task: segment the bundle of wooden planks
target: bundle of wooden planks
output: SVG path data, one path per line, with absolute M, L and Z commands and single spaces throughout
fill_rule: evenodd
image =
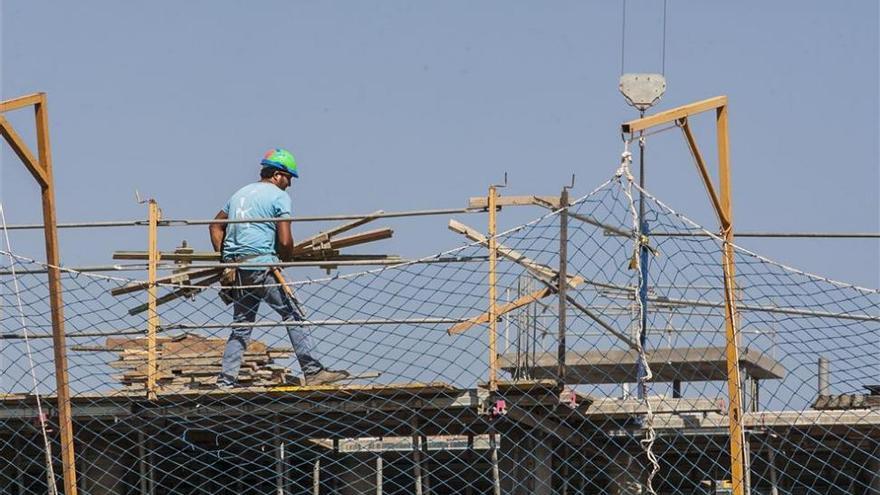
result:
M 227 340 L 186 333 L 175 336 L 164 336 L 156 338 L 157 354 L 157 384 L 163 393 L 195 388 L 203 388 L 212 384 L 220 371 L 222 354 Z M 287 348 L 273 348 L 260 341 L 252 341 L 244 354 L 238 380 L 241 385 L 253 387 L 272 386 L 299 382 L 298 377 L 293 376 L 288 368 L 277 364 L 277 360 L 289 358 L 294 350 Z M 147 355 L 145 338 L 109 337 L 103 347 L 74 346 L 73 350 L 96 352 L 117 352 L 117 359 L 109 363 L 111 367 L 121 370 L 122 374 L 116 376 L 125 389 L 131 391 L 144 390 L 147 377 Z
M 302 262 L 320 262 L 320 267 L 329 271 L 338 267 L 338 262 L 353 261 L 397 261 L 401 259 L 397 255 L 377 254 L 342 254 L 342 249 L 390 238 L 394 235 L 391 228 L 382 228 L 340 237 L 339 235 L 357 228 L 381 217 L 383 212 L 379 210 L 362 218 L 328 229 L 294 244 L 294 260 Z M 158 252 L 159 261 L 173 261 L 177 267 L 172 274 L 158 278 L 155 282 L 163 288 L 164 294 L 157 298 L 155 305 L 159 306 L 183 297 L 191 297 L 199 293 L 209 286 L 217 284 L 220 280 L 223 267 L 211 266 L 200 266 L 197 262 L 210 262 L 214 264 L 221 261 L 219 252 L 196 252 L 185 243 L 172 252 Z M 151 283 L 144 281 L 136 281 L 110 290 L 112 295 L 117 296 L 147 290 Z M 116 251 L 113 255 L 114 260 L 149 260 L 149 253 L 145 251 Z M 129 309 L 129 314 L 135 315 L 147 311 L 147 303 Z

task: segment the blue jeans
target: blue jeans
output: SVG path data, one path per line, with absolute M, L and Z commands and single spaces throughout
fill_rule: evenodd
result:
M 280 286 L 264 286 L 276 283 L 269 270 L 248 270 L 238 269 L 236 277 L 236 286 L 256 286 L 244 288 L 233 288 L 234 323 L 255 322 L 261 301 L 265 301 L 276 311 L 283 321 L 302 321 L 303 317 L 288 296 Z M 249 343 L 253 327 L 234 327 L 226 345 L 222 360 L 222 369 L 219 380 L 233 385 L 236 381 L 240 368 L 243 354 Z M 318 372 L 324 368 L 314 356 L 314 349 L 302 326 L 287 326 L 288 335 L 303 373 L 307 376 Z

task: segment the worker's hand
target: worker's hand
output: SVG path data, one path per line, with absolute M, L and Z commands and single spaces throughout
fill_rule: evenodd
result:
M 217 252 L 222 252 L 222 247 L 225 236 L 227 224 L 223 223 L 213 223 L 209 225 L 209 233 L 213 248 Z M 228 215 L 224 212 L 220 210 L 215 217 L 215 219 L 223 220 L 228 219 Z
M 280 259 L 284 261 L 292 261 L 294 249 L 294 242 L 289 221 L 284 221 L 280 222 L 277 222 L 276 239 L 275 247 Z

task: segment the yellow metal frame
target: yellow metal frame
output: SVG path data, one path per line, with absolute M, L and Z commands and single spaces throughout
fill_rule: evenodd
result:
M 148 399 L 152 400 L 156 399 L 156 386 L 158 371 L 157 360 L 156 335 L 159 322 L 157 310 L 157 269 L 160 258 L 158 247 L 158 224 L 161 214 L 158 203 L 152 198 L 148 203 L 148 278 L 147 301 L 147 374 L 146 389 Z
M 488 234 L 489 268 L 488 278 L 489 290 L 489 306 L 488 310 L 489 322 L 489 390 L 493 392 L 497 391 L 497 321 L 498 317 L 496 277 L 497 261 L 497 224 L 496 220 L 497 214 L 497 186 L 491 185 L 488 192 Z
M 58 417 L 61 440 L 61 454 L 64 491 L 65 495 L 77 495 L 74 447 L 74 438 L 72 426 L 64 323 L 59 249 L 58 244 L 54 183 L 49 132 L 46 94 L 40 92 L 0 102 L 0 133 L 31 174 L 41 189 L 45 244 L 48 267 L 49 298 L 51 314 Z M 37 149 L 36 157 L 12 125 L 2 114 L 8 112 L 33 106 L 35 114 Z
M 622 124 L 621 130 L 625 134 L 635 134 L 659 125 L 675 122 L 681 127 L 696 164 L 710 200 L 718 217 L 723 238 L 722 267 L 724 278 L 726 346 L 729 404 L 729 424 L 732 484 L 735 495 L 745 495 L 746 455 L 743 425 L 741 385 L 739 365 L 738 319 L 736 300 L 735 265 L 733 246 L 734 239 L 729 154 L 728 119 L 728 101 L 726 96 L 719 96 L 648 116 Z M 719 172 L 718 177 L 720 197 L 717 193 L 689 126 L 688 117 L 714 110 L 716 118 L 716 134 Z

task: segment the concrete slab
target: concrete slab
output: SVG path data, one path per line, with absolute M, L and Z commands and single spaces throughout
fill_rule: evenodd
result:
M 669 348 L 652 350 L 648 355 L 648 362 L 654 377 L 653 382 L 671 382 L 722 381 L 728 378 L 725 347 L 702 347 L 698 348 Z M 566 384 L 616 384 L 636 381 L 638 355 L 635 350 L 608 350 L 570 351 L 566 353 Z M 740 366 L 754 379 L 781 379 L 786 375 L 784 366 L 763 352 L 743 348 L 740 352 Z M 556 377 L 558 360 L 555 353 L 541 353 L 536 358 L 532 373 L 536 379 L 551 379 Z M 499 358 L 500 367 L 511 374 L 516 366 L 516 355 L 506 354 Z

